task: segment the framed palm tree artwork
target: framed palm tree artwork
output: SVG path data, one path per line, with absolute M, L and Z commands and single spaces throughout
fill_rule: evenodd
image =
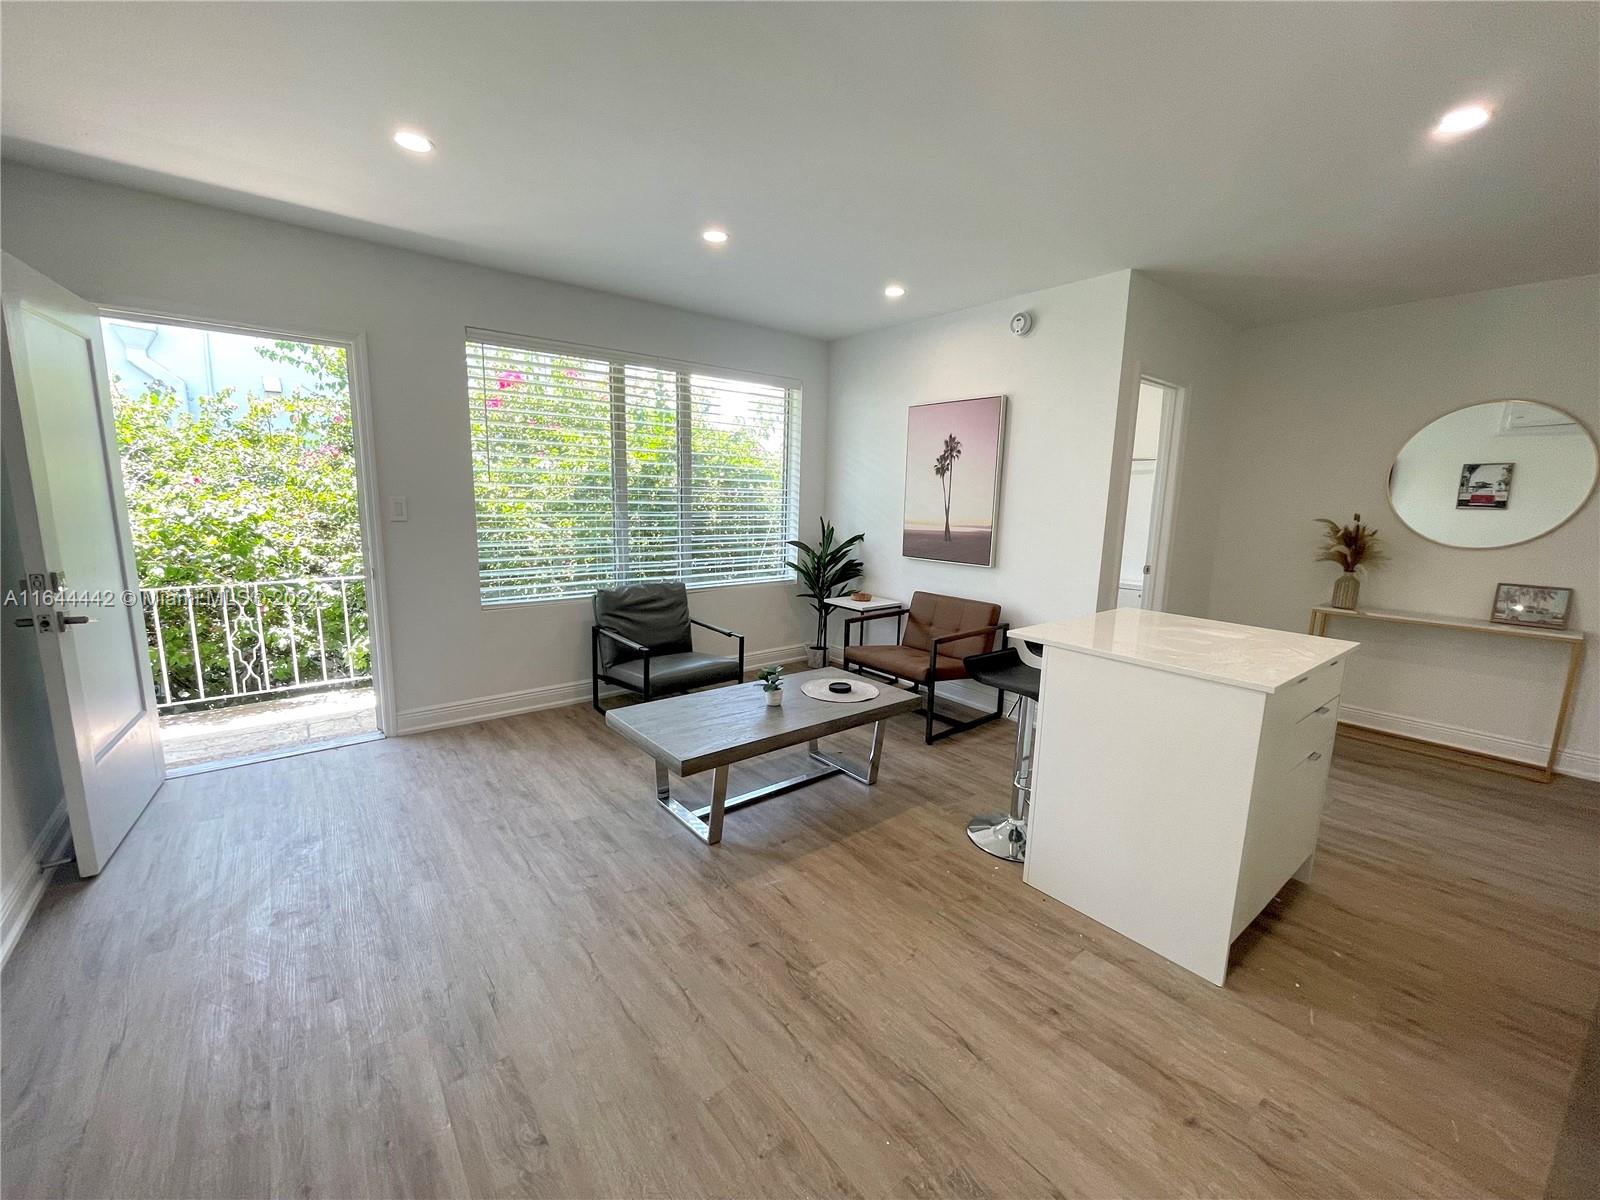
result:
M 999 395 L 910 406 L 908 422 L 902 550 L 904 556 L 982 566 L 993 566 L 1006 397 Z

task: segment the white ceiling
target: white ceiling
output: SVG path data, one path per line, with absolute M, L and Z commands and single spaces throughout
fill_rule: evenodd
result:
M 7 4 L 3 13 L 3 132 L 8 156 L 360 236 L 829 338 L 1134 265 L 1246 325 L 1600 270 L 1600 8 L 1593 4 L 900 5 Z M 1442 111 L 1471 100 L 1497 107 L 1489 128 L 1446 146 L 1427 137 Z M 426 129 L 439 145 L 428 160 L 402 154 L 388 140 L 400 123 Z M 698 238 L 706 223 L 725 224 L 732 241 L 718 252 Z M 881 295 L 891 278 L 909 289 L 898 303 Z

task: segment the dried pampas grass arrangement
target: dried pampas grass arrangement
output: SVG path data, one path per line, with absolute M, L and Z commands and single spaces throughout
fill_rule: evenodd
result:
M 1332 606 L 1353 611 L 1358 603 L 1360 583 L 1358 572 L 1376 566 L 1388 558 L 1376 529 L 1364 525 L 1358 512 L 1347 525 L 1325 518 L 1317 520 L 1325 529 L 1325 536 L 1314 561 L 1332 561 L 1341 567 L 1343 573 L 1336 579 L 1331 601 Z
M 1336 562 L 1347 574 L 1375 566 L 1387 560 L 1387 555 L 1377 530 L 1362 523 L 1361 515 L 1357 512 L 1350 523 L 1342 525 L 1336 521 L 1324 518 L 1317 520 L 1326 530 L 1323 543 L 1314 560 Z

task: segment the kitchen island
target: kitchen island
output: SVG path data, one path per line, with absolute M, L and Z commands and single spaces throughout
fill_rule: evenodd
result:
M 1345 659 L 1359 644 L 1130 608 L 1013 629 L 1008 636 L 1042 670 L 1025 882 L 1217 985 L 1224 983 L 1230 944 L 1291 878 L 1309 879 L 1332 752 Z

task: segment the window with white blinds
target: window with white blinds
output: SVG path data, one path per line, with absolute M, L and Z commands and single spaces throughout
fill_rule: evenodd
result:
M 785 381 L 638 356 L 468 330 L 466 356 L 481 595 L 484 604 L 577 597 L 620 583 L 679 578 L 691 587 L 786 579 L 786 540 L 797 535 L 799 388 Z

